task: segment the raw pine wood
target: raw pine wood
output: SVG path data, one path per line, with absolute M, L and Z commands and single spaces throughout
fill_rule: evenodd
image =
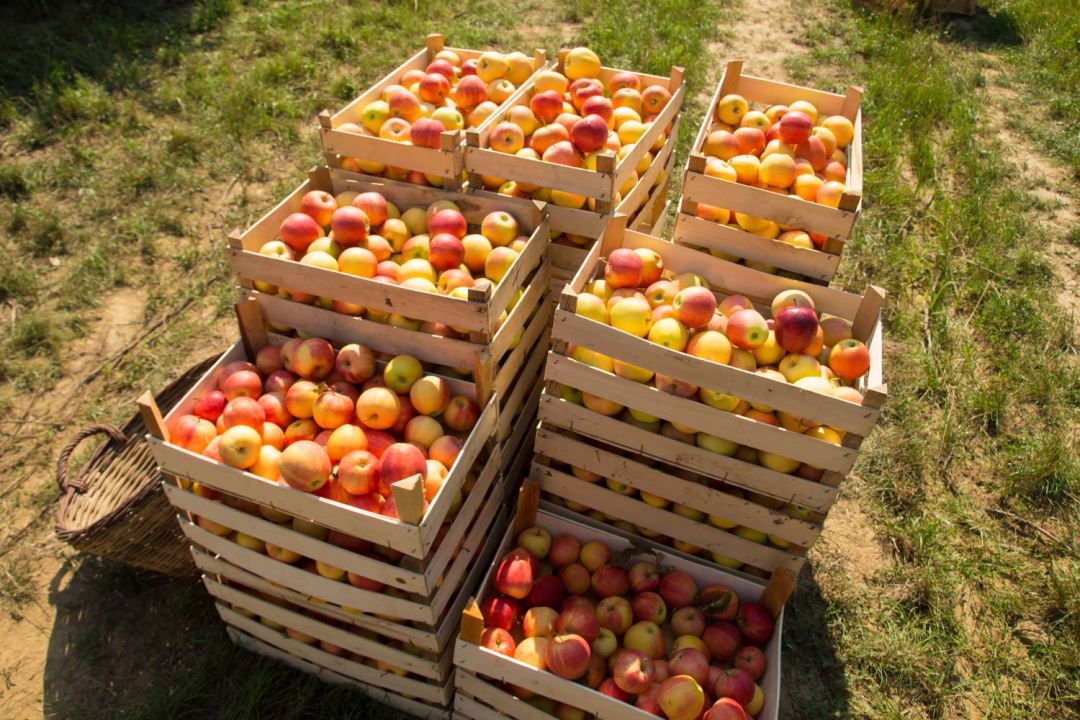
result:
M 826 512 L 838 496 L 836 488 L 772 470 L 715 453 L 632 426 L 617 419 L 605 416 L 546 393 L 541 397 L 539 417 L 541 421 L 621 447 L 629 451 L 671 464 L 742 489 L 769 496 L 781 501 L 801 505 L 822 513 Z
M 153 437 L 167 442 L 169 437 L 169 433 L 153 395 L 149 391 L 145 391 L 137 400 L 137 406 L 141 416 L 149 434 Z
M 550 715 L 520 699 L 482 680 L 475 675 L 460 669 L 454 678 L 458 692 L 456 699 L 473 698 L 472 704 L 466 703 L 465 707 L 474 713 L 478 710 L 484 713 L 483 720 L 489 718 L 500 719 L 509 717 L 521 720 L 550 720 Z M 478 714 L 466 715 L 474 720 L 482 720 Z M 476 701 L 482 701 L 483 705 Z
M 398 517 L 402 522 L 412 525 L 418 525 L 424 514 L 424 500 L 423 477 L 417 474 L 391 484 L 391 490 L 397 509 Z
M 315 664 L 253 637 L 233 627 L 228 627 L 227 632 L 231 640 L 239 646 L 251 652 L 269 657 L 289 666 L 316 676 L 325 682 L 350 685 L 366 695 L 408 715 L 429 720 L 450 720 L 452 712 L 390 693 L 383 689 L 372 686 Z

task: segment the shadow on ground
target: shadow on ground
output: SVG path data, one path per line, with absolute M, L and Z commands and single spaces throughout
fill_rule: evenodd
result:
M 44 671 L 44 716 L 50 720 L 179 719 L 317 718 L 325 720 L 352 718 L 390 718 L 398 715 L 347 688 L 326 685 L 312 677 L 239 649 L 230 642 L 203 586 L 195 579 L 180 580 L 137 570 L 109 561 L 82 555 L 60 569 L 50 586 L 49 601 L 57 608 Z

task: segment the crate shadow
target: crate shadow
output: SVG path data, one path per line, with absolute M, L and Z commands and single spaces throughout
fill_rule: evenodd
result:
M 826 718 L 850 718 L 850 695 L 844 664 L 832 639 L 827 626 L 828 605 L 815 578 L 812 564 L 808 563 L 800 576 L 797 590 L 789 600 L 785 610 L 781 662 L 782 668 L 779 718 L 786 720 L 820 720 Z

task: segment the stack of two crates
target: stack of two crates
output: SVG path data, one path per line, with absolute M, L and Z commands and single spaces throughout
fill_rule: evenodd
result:
M 697 150 L 712 126 L 716 106 L 721 96 L 740 90 L 754 103 L 777 104 L 810 99 L 826 114 L 848 113 L 857 131 L 848 152 L 849 196 L 835 209 L 694 172 L 704 160 L 692 155 L 672 243 L 626 227 L 624 216 L 609 223 L 605 236 L 592 248 L 557 302 L 529 482 L 539 485 L 546 500 L 533 521 L 552 530 L 663 556 L 663 563 L 736 589 L 742 599 L 762 599 L 782 625 L 783 607 L 839 493 L 841 483 L 861 454 L 863 441 L 877 423 L 887 391 L 882 382 L 882 289 L 871 286 L 859 295 L 824 286 L 836 269 L 842 242 L 855 220 L 862 185 L 857 91 L 840 96 L 738 75 L 741 64 L 730 65 L 701 128 Z M 617 248 L 653 251 L 671 277 L 700 276 L 718 299 L 741 294 L 768 319 L 773 298 L 785 290 L 800 290 L 812 300 L 818 313 L 840 319 L 870 351 L 870 371 L 853 385 L 862 401 L 826 395 L 735 366 L 720 364 L 635 336 L 594 319 L 595 304 L 579 314 L 578 299 L 594 280 L 602 280 L 608 256 Z M 572 707 L 603 717 L 644 719 L 649 715 L 599 693 L 502 659 L 479 643 L 476 628 L 484 622 L 470 605 L 456 650 L 458 705 L 470 717 L 536 719 L 535 708 L 507 691 L 508 685 L 542 693 Z M 805 250 L 695 217 L 695 200 L 827 234 L 827 249 Z M 762 681 L 766 701 L 757 718 L 777 718 L 779 703 L 779 648 L 768 648 L 768 670 Z M 596 356 L 664 377 L 670 392 L 604 368 Z M 727 405 L 699 401 L 698 389 L 740 400 L 759 412 L 749 417 Z M 815 437 L 795 426 L 803 418 L 831 429 Z M 764 452 L 789 461 L 786 468 L 759 460 Z M 493 591 L 488 577 L 477 594 L 481 602 Z M 774 412 L 788 421 L 775 424 L 759 421 Z
M 164 419 L 148 399 L 142 401 L 156 461 L 175 480 L 164 485 L 216 607 L 236 643 L 334 682 L 348 682 L 378 700 L 411 715 L 449 718 L 454 692 L 451 645 L 464 605 L 487 567 L 507 518 L 506 499 L 521 477 L 521 446 L 531 441 L 552 312 L 549 296 L 548 221 L 542 206 L 526 199 L 498 196 L 490 198 L 349 172 L 340 168 L 318 167 L 287 197 L 251 227 L 230 237 L 230 265 L 240 288 L 238 340 Z M 421 360 L 427 373 L 442 376 L 453 394 L 473 398 L 480 412 L 437 494 L 426 501 L 419 475 L 392 486 L 398 517 L 389 517 L 259 477 L 169 443 L 169 429 L 178 417 L 192 413 L 197 401 L 216 388 L 225 366 L 239 360 L 253 362 L 264 345 L 282 345 L 291 338 L 326 338 L 336 349 L 355 342 L 375 352 L 380 370 L 391 356 L 406 354 Z M 300 210 L 302 198 L 313 190 L 331 194 L 377 192 L 401 211 L 452 201 L 473 229 L 492 211 L 513 215 L 521 234 L 520 250 L 498 284 L 455 297 L 382 282 L 259 252 L 278 238 L 282 221 Z M 433 325 L 454 328 L 454 333 L 435 332 Z

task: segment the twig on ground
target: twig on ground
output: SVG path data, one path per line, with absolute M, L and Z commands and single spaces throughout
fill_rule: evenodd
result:
M 1064 542 L 1053 533 L 1047 530 L 1036 523 L 1023 517 L 1002 509 L 988 506 L 987 511 L 993 514 L 1010 519 L 1021 524 L 1026 525 L 1032 528 L 1047 539 L 1056 544 L 1061 544 Z

